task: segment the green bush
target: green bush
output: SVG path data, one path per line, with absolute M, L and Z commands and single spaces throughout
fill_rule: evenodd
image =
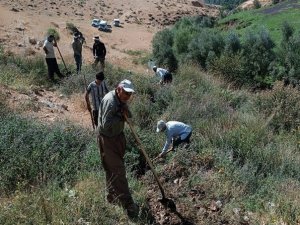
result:
M 173 33 L 169 29 L 165 29 L 156 33 L 152 41 L 153 55 L 158 66 L 164 66 L 167 68 L 171 71 L 173 71 L 177 69 L 177 60 L 174 54 L 172 46 L 173 46 Z
M 281 82 L 276 82 L 272 90 L 264 93 L 258 96 L 255 102 L 260 111 L 266 116 L 266 118 L 270 117 L 270 121 L 268 125 L 276 131 L 285 130 L 289 131 L 298 130 L 300 125 L 299 113 L 300 109 L 300 96 L 299 91 L 291 86 L 286 86 Z
M 91 136 L 83 130 L 67 124 L 63 125 L 62 124 L 49 127 L 35 123 L 31 120 L 27 120 L 17 116 L 7 116 L 1 117 L 0 122 L 2 128 L 0 132 L 0 148 L 1 158 L 0 163 L 2 168 L 1 173 L 0 187 L 1 193 L 13 192 L 17 189 L 28 188 L 33 185 L 44 185 L 50 182 L 55 182 L 62 185 L 66 183 L 73 182 L 77 177 L 79 172 L 83 167 L 84 160 L 87 150 L 87 146 L 91 141 Z
M 67 30 L 71 31 L 70 32 L 70 34 L 73 34 L 78 31 L 78 29 L 73 23 L 69 22 L 67 22 L 66 25 Z
M 58 31 L 54 28 L 48 28 L 46 35 L 49 36 L 50 35 L 54 35 L 56 41 L 59 41 L 60 40 L 60 36 Z

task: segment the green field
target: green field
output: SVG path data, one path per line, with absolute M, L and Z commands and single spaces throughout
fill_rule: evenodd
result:
M 289 23 L 296 31 L 300 30 L 300 1 L 286 1 L 269 7 L 246 11 L 242 11 L 232 14 L 225 18 L 218 21 L 217 27 L 223 31 L 227 31 L 234 30 L 242 37 L 248 32 L 250 31 L 254 32 L 259 30 L 264 27 L 269 31 L 272 38 L 277 45 L 281 40 L 281 27 L 284 21 Z

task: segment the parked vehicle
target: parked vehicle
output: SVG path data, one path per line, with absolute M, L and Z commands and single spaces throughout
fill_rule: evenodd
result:
M 111 25 L 109 25 L 108 26 L 107 21 L 102 20 L 99 24 L 98 29 L 99 31 L 110 32 L 111 32 L 111 27 L 112 29 Z
M 118 19 L 114 19 L 113 21 L 113 25 L 117 27 L 121 26 L 120 25 L 120 20 Z
M 93 19 L 91 23 L 92 26 L 98 28 L 101 22 L 101 19 Z

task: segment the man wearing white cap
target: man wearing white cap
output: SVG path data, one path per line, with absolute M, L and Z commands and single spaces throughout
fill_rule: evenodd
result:
M 99 108 L 98 129 L 98 140 L 102 162 L 106 175 L 106 183 L 108 191 L 107 199 L 109 203 L 120 202 L 123 208 L 127 209 L 127 213 L 130 218 L 138 217 L 139 207 L 134 202 L 129 190 L 124 161 L 126 142 L 125 136 L 123 132 L 125 123 L 124 115 L 131 117 L 127 103 L 134 91 L 132 82 L 128 80 L 124 80 L 118 84 L 116 89 L 106 94 L 102 100 Z
M 175 121 L 170 121 L 166 123 L 162 120 L 161 120 L 157 122 L 157 125 L 156 132 L 165 132 L 167 138 L 164 146 L 161 153 L 160 152 L 159 157 L 161 157 L 165 155 L 168 150 L 170 145 L 172 144 L 172 150 L 180 144 L 185 143 L 189 144 L 190 143 L 190 139 L 192 132 L 192 127 L 188 125 L 181 122 Z
M 160 84 L 164 84 L 171 83 L 172 81 L 172 74 L 166 69 L 161 68 L 157 68 L 157 66 L 153 66 L 152 68 L 156 75 L 157 76 L 160 78 Z

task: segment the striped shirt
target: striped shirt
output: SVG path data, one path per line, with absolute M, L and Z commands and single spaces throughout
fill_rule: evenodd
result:
M 101 102 L 106 93 L 110 92 L 109 91 L 105 82 L 106 81 L 103 81 L 99 84 L 101 85 L 97 85 L 95 81 L 94 81 L 90 83 L 87 89 L 87 92 L 90 96 L 91 97 L 93 110 L 98 110 Z

